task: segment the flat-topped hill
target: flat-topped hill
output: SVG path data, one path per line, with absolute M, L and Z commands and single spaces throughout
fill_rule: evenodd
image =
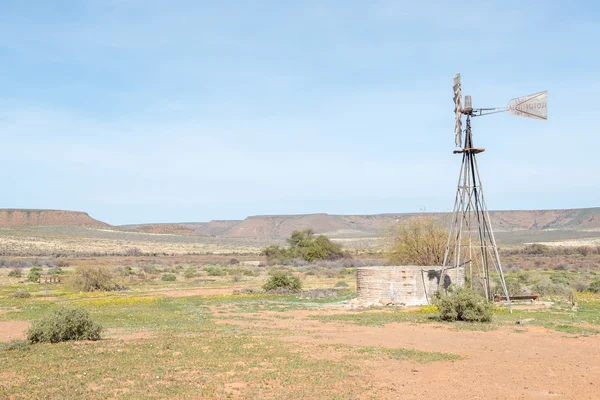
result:
M 427 215 L 435 218 L 445 225 L 449 224 L 451 213 L 398 213 L 367 215 L 332 215 L 323 213 L 321 214 L 252 216 L 240 221 L 215 221 L 200 223 L 181 223 L 184 225 L 201 233 L 227 238 L 282 239 L 288 237 L 293 230 L 311 228 L 317 233 L 323 233 L 335 238 L 381 237 L 385 235 L 387 229 L 394 223 L 416 217 Z M 600 208 L 550 210 L 525 210 L 491 211 L 490 216 L 494 230 L 499 233 L 517 233 L 524 235 L 535 232 L 575 232 L 600 235 Z
M 0 227 L 19 227 L 42 226 L 71 226 L 97 228 L 109 228 L 111 225 L 90 217 L 87 213 L 78 211 L 54 210 L 32 209 L 0 209 Z

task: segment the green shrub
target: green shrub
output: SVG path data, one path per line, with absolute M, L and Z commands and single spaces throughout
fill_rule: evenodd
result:
M 523 285 L 529 285 L 531 280 L 531 278 L 529 274 L 527 272 L 523 271 L 519 271 L 516 275 L 518 282 Z
M 31 296 L 31 294 L 30 293 L 19 289 L 11 295 L 11 297 L 16 298 L 24 299 L 25 298 L 30 298 Z
M 551 249 L 546 245 L 534 243 L 535 244 L 530 244 L 525 246 L 522 251 L 525 254 L 536 255 L 540 255 L 547 254 L 551 253 Z
M 30 269 L 30 270 L 27 277 L 27 280 L 31 282 L 39 282 L 40 280 L 42 269 L 41 267 L 34 267 Z
M 21 278 L 22 277 L 22 273 L 21 269 L 17 268 L 13 268 L 8 274 L 8 278 L 9 277 Z
M 135 275 L 135 272 L 131 266 L 126 266 L 124 267 L 119 270 L 121 271 L 117 270 L 123 276 L 130 276 Z
M 251 276 L 255 276 L 259 275 L 256 272 L 249 268 L 240 267 L 236 267 L 234 268 L 228 268 L 227 271 L 228 275 L 236 275 Z
M 71 277 L 70 282 L 71 286 L 76 290 L 83 292 L 102 291 L 113 291 L 122 289 L 122 286 L 115 281 L 115 277 L 113 271 L 107 267 L 103 266 L 78 266 L 75 270 Z
M 591 292 L 596 293 L 600 293 L 600 279 L 595 279 L 597 280 L 592 281 L 588 289 Z
M 148 274 L 155 274 L 160 272 L 160 268 L 154 265 L 146 265 L 142 266 L 143 271 Z
M 193 278 L 198 275 L 195 267 L 189 267 L 185 270 L 184 274 L 184 278 L 189 279 Z
M 435 303 L 438 308 L 440 314 L 440 318 L 445 321 L 491 322 L 494 306 L 492 303 L 487 300 L 476 291 L 467 287 L 451 288 L 448 294 L 443 294 L 437 293 Z
M 270 276 L 267 282 L 263 286 L 264 291 L 270 291 L 275 289 L 282 288 L 292 290 L 300 290 L 302 285 L 300 279 L 290 273 L 284 272 L 276 272 Z
M 102 327 L 93 321 L 86 310 L 79 308 L 73 308 L 61 307 L 52 311 L 39 320 L 35 321 L 27 333 L 27 339 L 30 343 L 45 342 L 56 343 L 65 341 L 82 340 L 99 340 Z
M 561 283 L 557 284 L 552 282 L 548 277 L 544 277 L 533 284 L 531 288 L 533 292 L 542 295 L 540 296 L 563 295 L 567 295 L 571 293 L 571 289 L 565 285 Z
M 184 266 L 179 264 L 177 265 L 176 266 L 172 268 L 172 272 L 177 273 L 179 273 L 184 270 Z
M 569 276 L 564 273 L 560 273 L 562 274 L 554 274 L 550 276 L 550 281 L 551 279 L 552 283 L 566 286 L 569 286 L 571 283 Z
M 64 274 L 64 272 L 61 267 L 60 267 L 57 266 L 50 269 L 49 268 L 48 274 L 54 276 L 58 276 Z
M 342 280 L 342 281 L 337 282 L 334 287 L 347 287 L 349 286 L 348 283 Z
M 210 276 L 225 276 L 226 274 L 226 270 L 225 272 L 222 268 L 211 266 L 207 267 L 204 268 L 204 269 L 208 274 Z
M 168 273 L 164 274 L 163 273 L 161 280 L 164 281 L 176 281 L 176 275 Z

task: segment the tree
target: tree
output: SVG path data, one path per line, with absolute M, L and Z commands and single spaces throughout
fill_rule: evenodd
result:
M 390 256 L 390 262 L 397 265 L 438 266 L 442 266 L 449 231 L 432 217 L 419 217 L 403 221 L 390 228 L 387 239 Z
M 301 258 L 308 262 L 312 262 L 320 260 L 336 260 L 344 257 L 345 255 L 340 246 L 330 241 L 330 239 L 323 235 L 315 235 L 312 229 L 301 230 L 294 230 L 291 235 L 286 241 L 290 247 L 282 248 L 277 245 L 270 246 L 264 249 L 261 254 L 267 256 L 267 260 L 278 260 L 282 261 L 297 258 Z
M 83 292 L 102 291 L 114 291 L 122 289 L 122 286 L 116 282 L 114 272 L 106 266 L 78 266 L 70 278 L 70 284 L 75 290 Z

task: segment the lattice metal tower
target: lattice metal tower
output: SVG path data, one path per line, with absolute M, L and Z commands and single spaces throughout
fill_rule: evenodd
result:
M 490 282 L 491 271 L 496 272 L 502 294 L 509 303 L 510 299 L 505 281 L 500 258 L 483 191 L 476 155 L 485 150 L 474 146 L 471 127 L 471 118 L 506 111 L 513 115 L 523 116 L 538 119 L 547 119 L 547 91 L 511 100 L 506 107 L 473 109 L 470 95 L 465 97 L 465 103 L 463 108 L 460 74 L 456 74 L 454 78 L 455 128 L 455 141 L 460 150 L 455 150 L 454 154 L 462 154 L 462 159 L 454 208 L 444 258 L 440 284 L 444 282 L 444 276 L 455 274 L 458 283 L 459 269 L 464 267 L 466 283 L 482 291 L 488 299 L 492 300 L 494 296 Z M 466 115 L 466 126 L 463 140 L 462 117 Z

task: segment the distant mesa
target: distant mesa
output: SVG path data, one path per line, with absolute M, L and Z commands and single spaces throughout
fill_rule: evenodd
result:
M 451 213 L 396 213 L 365 215 L 333 215 L 324 213 L 300 215 L 266 215 L 250 216 L 243 220 L 217 220 L 203 222 L 159 223 L 113 226 L 93 218 L 84 212 L 59 210 L 19 209 L 0 209 L 0 228 L 8 228 L 44 226 L 60 226 L 105 229 L 119 229 L 123 231 L 156 234 L 164 234 L 188 236 L 282 241 L 290 235 L 293 230 L 312 229 L 317 233 L 341 240 L 359 240 L 385 237 L 389 227 L 398 222 L 425 215 L 438 219 L 443 226 L 450 223 Z M 491 211 L 490 216 L 494 230 L 503 243 L 511 242 L 552 241 L 600 236 L 600 207 L 579 209 L 502 211 Z
M 90 217 L 87 213 L 78 211 L 55 210 L 33 209 L 0 209 L 0 227 L 22 227 L 45 226 L 67 226 L 78 227 L 101 228 L 113 228 L 108 224 Z
M 359 238 L 384 236 L 390 226 L 398 222 L 425 215 L 438 219 L 443 226 L 450 223 L 451 213 L 396 213 L 365 215 L 333 215 L 321 213 L 319 214 L 293 215 L 273 215 L 251 216 L 241 221 L 216 221 L 181 224 L 197 232 L 212 236 L 227 238 L 237 238 L 279 240 L 287 238 L 293 230 L 311 228 L 317 233 L 322 233 L 334 238 Z M 579 232 L 578 236 L 588 236 L 600 232 L 600 208 L 584 208 L 586 209 L 493 211 L 489 214 L 496 232 L 501 233 L 505 237 L 520 235 L 533 232 L 543 232 L 560 231 Z

